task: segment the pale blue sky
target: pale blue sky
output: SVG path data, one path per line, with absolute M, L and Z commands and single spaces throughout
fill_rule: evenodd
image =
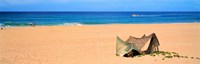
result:
M 200 11 L 200 0 L 0 0 L 0 11 Z

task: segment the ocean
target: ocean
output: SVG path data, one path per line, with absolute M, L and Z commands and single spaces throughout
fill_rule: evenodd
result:
M 32 24 L 36 25 L 37 26 L 45 26 L 64 25 L 70 25 L 68 26 L 75 25 L 90 25 L 109 24 L 153 24 L 172 23 L 196 23 L 200 22 L 200 12 L 0 12 L 0 25 L 9 26 L 29 26 Z

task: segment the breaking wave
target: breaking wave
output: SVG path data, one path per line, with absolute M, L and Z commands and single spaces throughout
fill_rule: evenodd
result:
M 58 25 L 70 26 L 82 26 L 84 24 L 76 22 L 71 22 L 73 23 L 66 23 L 60 24 Z

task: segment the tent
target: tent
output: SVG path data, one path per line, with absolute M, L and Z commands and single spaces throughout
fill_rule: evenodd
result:
M 138 38 L 131 36 L 125 41 L 124 41 L 117 36 L 116 52 L 116 55 L 119 56 L 123 56 L 128 57 L 132 56 L 132 57 L 136 55 L 143 54 L 148 54 L 152 53 L 156 51 L 160 51 L 159 50 L 158 46 L 160 45 L 157 37 L 155 33 L 153 33 L 149 35 L 148 36 L 144 35 L 140 38 Z M 147 44 L 148 42 L 148 46 L 146 50 L 140 50 Z

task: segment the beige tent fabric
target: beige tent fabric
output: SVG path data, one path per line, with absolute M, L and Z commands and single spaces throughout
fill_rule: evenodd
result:
M 158 40 L 155 34 L 156 33 L 153 33 L 149 35 L 148 36 L 144 35 L 140 38 L 138 38 L 131 36 L 127 39 L 129 40 L 124 41 L 122 40 L 118 37 L 117 37 L 116 52 L 117 57 L 118 56 L 122 56 L 127 53 L 131 51 L 132 50 L 137 50 L 139 53 L 141 50 L 148 41 L 150 42 L 150 43 L 147 50 L 145 51 L 144 52 L 148 54 L 149 53 L 151 53 L 155 51 L 159 51 L 158 48 L 159 44 L 160 45 Z
M 151 35 L 147 36 L 143 36 L 142 38 L 137 38 L 132 36 L 131 35 L 127 41 L 126 39 L 126 42 L 135 44 L 138 49 L 141 49 L 143 46 L 144 48 L 144 46 L 147 42 L 148 41 L 151 39 Z
M 124 41 L 117 36 L 117 40 L 116 49 L 116 55 L 118 56 L 122 56 L 127 53 L 131 51 L 132 49 L 136 50 L 140 50 L 137 48 L 136 47 L 134 44 L 128 43 Z
M 151 36 L 152 36 L 151 39 L 150 44 L 148 48 L 145 52 L 145 53 L 150 54 L 148 53 L 153 53 L 155 51 L 159 51 L 159 48 L 158 47 L 160 44 L 157 37 L 155 33 L 152 33 Z

